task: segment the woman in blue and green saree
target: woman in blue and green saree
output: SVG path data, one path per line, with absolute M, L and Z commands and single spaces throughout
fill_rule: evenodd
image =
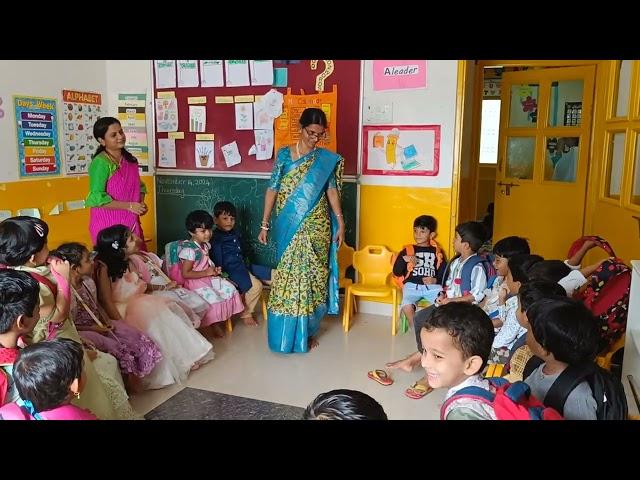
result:
M 326 314 L 339 314 L 337 250 L 344 239 L 345 226 L 340 201 L 344 160 L 341 156 L 323 148 L 317 147 L 317 143 L 325 137 L 328 124 L 325 112 L 316 108 L 306 108 L 300 118 L 301 134 L 297 143 L 280 149 L 275 160 L 270 183 L 265 195 L 263 219 L 258 239 L 262 244 L 267 244 L 267 233 L 271 228 L 269 219 L 274 206 L 276 217 L 273 228 L 278 264 L 275 270 L 268 305 L 268 344 L 272 351 L 281 353 L 306 352 L 317 345 L 315 338 L 322 319 Z

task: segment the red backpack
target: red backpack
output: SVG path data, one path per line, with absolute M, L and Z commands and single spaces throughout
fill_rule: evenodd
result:
M 609 243 L 601 237 L 593 236 L 586 236 L 575 241 L 570 248 L 568 254 L 568 259 L 588 240 L 594 240 L 597 245 L 608 253 L 613 258 L 604 261 L 590 277 L 586 288 L 578 296 L 599 320 L 602 338 L 609 345 L 616 341 L 626 329 L 626 323 L 628 312 L 631 281 L 631 270 L 621 259 L 617 257 Z
M 462 398 L 467 398 L 479 401 L 492 407 L 497 420 L 563 420 L 562 416 L 552 408 L 546 407 L 530 393 L 530 386 L 521 380 L 512 384 L 502 377 L 492 377 L 487 379 L 490 384 L 491 391 L 477 386 L 471 386 L 460 389 L 445 401 L 441 408 L 441 419 L 445 420 L 451 403 Z

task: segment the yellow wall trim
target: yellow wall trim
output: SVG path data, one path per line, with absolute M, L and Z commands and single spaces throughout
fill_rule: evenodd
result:
M 88 192 L 89 184 L 87 175 L 80 177 L 51 178 L 25 181 L 0 183 L 0 210 L 11 210 L 14 217 L 18 209 L 29 208 L 38 208 L 42 219 L 49 225 L 48 247 L 52 249 L 65 242 L 74 241 L 92 247 L 88 228 L 89 222 L 89 208 L 70 211 L 66 208 L 66 201 L 80 200 L 85 198 Z M 149 211 L 142 219 L 142 226 L 147 238 L 153 240 L 148 243 L 148 249 L 156 251 L 155 196 L 153 177 L 145 176 L 141 177 L 147 188 L 146 201 L 149 207 Z M 48 215 L 56 204 L 61 202 L 65 204 L 64 209 L 59 215 Z

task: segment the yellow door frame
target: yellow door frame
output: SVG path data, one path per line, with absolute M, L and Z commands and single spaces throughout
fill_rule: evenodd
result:
M 479 163 L 480 133 L 484 67 L 496 66 L 511 67 L 532 67 L 547 68 L 592 65 L 596 65 L 596 80 L 595 87 L 597 93 L 603 77 L 602 65 L 609 61 L 598 60 L 459 60 L 458 66 L 454 144 L 453 174 L 451 194 L 451 216 L 450 239 L 455 238 L 455 227 L 462 221 L 468 221 L 476 218 L 468 218 L 468 213 L 464 212 L 464 217 L 460 216 L 461 194 L 473 196 L 472 202 L 474 215 L 476 210 L 477 187 L 479 171 Z M 587 176 L 587 181 L 589 186 L 592 176 L 599 177 L 599 171 L 600 159 L 594 157 L 595 119 L 597 114 L 604 105 L 604 99 L 602 95 L 596 94 L 593 107 L 589 161 Z M 475 71 L 473 85 L 473 95 L 471 112 L 465 110 L 465 100 L 466 96 L 470 61 L 475 63 Z M 595 205 L 595 201 L 592 197 L 591 188 L 588 188 L 585 208 L 584 229 L 590 228 L 591 222 L 591 213 Z M 468 184 L 474 187 L 470 189 L 461 189 L 463 159 L 468 159 L 471 163 L 470 178 Z M 471 144 L 465 147 L 463 140 L 463 130 L 471 122 Z

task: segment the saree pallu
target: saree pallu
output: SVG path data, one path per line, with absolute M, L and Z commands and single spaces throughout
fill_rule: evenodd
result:
M 278 153 L 283 171 L 275 206 L 277 218 L 274 225 L 278 264 L 274 274 L 268 306 L 268 344 L 272 351 L 284 353 L 307 352 L 309 338 L 317 333 L 322 318 L 327 314 L 338 314 L 338 282 L 337 245 L 332 241 L 338 229 L 337 219 L 330 210 L 326 194 L 327 187 L 335 188 L 341 193 L 341 178 L 344 161 L 341 156 L 324 149 L 316 149 L 293 163 L 289 148 L 284 148 Z

